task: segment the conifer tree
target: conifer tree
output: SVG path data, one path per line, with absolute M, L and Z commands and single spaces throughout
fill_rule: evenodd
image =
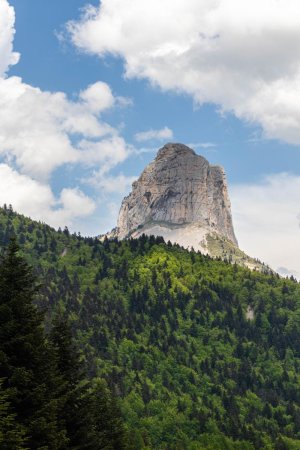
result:
M 26 432 L 27 441 L 26 445 L 31 449 L 45 448 L 56 450 L 62 448 L 64 440 L 64 433 L 59 433 L 57 425 L 57 410 L 58 400 L 55 392 L 57 381 L 55 377 L 55 364 L 53 360 L 51 351 L 45 340 L 42 322 L 42 316 L 37 310 L 33 303 L 37 292 L 37 285 L 31 269 L 19 254 L 19 249 L 15 239 L 12 239 L 0 264 L 0 377 L 3 381 L 3 390 L 10 390 L 10 405 L 16 421 Z
M 56 352 L 57 364 L 59 372 L 62 378 L 62 383 L 61 396 L 63 400 L 61 406 L 59 414 L 59 422 L 61 427 L 66 430 L 68 445 L 66 448 L 79 449 L 87 448 L 89 436 L 89 415 L 86 410 L 85 392 L 86 388 L 85 376 L 82 365 L 80 363 L 79 354 L 73 342 L 71 330 L 67 320 L 58 314 L 53 320 L 50 338 Z
M 110 450 L 125 450 L 131 448 L 128 443 L 128 437 L 125 429 L 117 396 L 114 391 L 108 389 L 103 380 L 96 380 L 89 394 L 90 413 L 92 418 L 94 443 L 93 450 L 109 449 Z
M 88 381 L 83 366 L 80 361 L 79 353 L 73 341 L 70 327 L 68 321 L 64 318 L 58 315 L 54 319 L 51 334 L 51 341 L 56 352 L 58 368 L 62 378 L 62 386 L 61 395 L 63 399 L 62 405 L 59 416 L 59 422 L 63 429 L 66 428 L 68 444 L 65 449 L 80 450 L 99 450 L 103 449 L 112 450 L 126 450 L 126 433 L 124 427 L 123 421 L 117 400 L 105 385 L 104 380 Z
M 20 424 L 17 423 L 15 419 L 15 414 L 11 411 L 10 396 L 10 391 L 7 389 L 3 389 L 1 381 L 0 383 L 0 448 L 3 450 L 25 450 L 26 448 L 25 441 L 26 443 L 25 431 Z

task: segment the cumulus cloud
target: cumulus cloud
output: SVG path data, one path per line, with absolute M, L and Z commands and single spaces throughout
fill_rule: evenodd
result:
M 118 96 L 114 96 L 109 86 L 103 82 L 99 81 L 89 86 L 85 90 L 80 93 L 80 97 L 86 105 L 91 111 L 95 113 L 99 113 L 111 108 L 115 106 L 125 107 L 133 105 L 132 99 L 126 97 Z
M 135 140 L 138 142 L 143 142 L 151 140 L 161 140 L 172 139 L 173 137 L 173 132 L 170 128 L 166 127 L 163 128 L 158 130 L 153 130 L 153 129 L 146 131 L 140 132 L 135 134 Z
M 299 200 L 300 184 L 300 176 L 283 173 L 269 176 L 257 184 L 248 184 L 232 185 L 231 190 L 231 196 L 234 224 L 240 247 L 250 255 L 258 258 L 267 263 L 274 269 L 285 275 L 290 274 L 300 277 L 300 264 L 299 260 L 300 238 L 299 216 L 300 208 Z
M 104 176 L 99 172 L 94 174 L 94 176 L 89 180 L 89 184 L 97 187 L 101 192 L 110 193 L 116 193 L 121 196 L 127 194 L 132 184 L 138 177 L 134 176 L 125 176 L 124 174 L 120 174 L 115 176 Z
M 78 189 L 63 189 L 59 198 L 54 198 L 50 185 L 52 173 L 58 168 L 67 165 L 77 166 L 82 174 L 89 178 L 96 172 L 98 177 L 107 178 L 106 184 L 109 191 L 113 185 L 113 178 L 108 172 L 131 155 L 132 149 L 118 133 L 119 131 L 101 119 L 101 113 L 119 103 L 119 98 L 113 95 L 109 86 L 102 82 L 98 82 L 81 91 L 76 100 L 70 100 L 63 92 L 47 92 L 26 84 L 18 77 L 0 78 L 0 159 L 7 164 L 2 166 L 0 205 L 4 203 L 12 203 L 15 209 L 34 218 L 48 222 L 52 225 L 69 226 L 79 217 L 93 214 L 95 203 Z M 126 182 L 116 177 L 115 189 Z M 104 187 L 103 183 L 94 183 L 92 187 L 99 189 Z
M 55 227 L 61 226 L 72 226 L 74 222 L 77 218 L 88 216 L 95 210 L 95 203 L 78 189 L 63 189 L 58 198 L 55 197 L 49 185 L 44 184 L 14 170 L 6 164 L 0 164 L 0 204 L 11 203 L 16 211 L 37 220 L 41 220 Z
M 298 0 L 254 0 L 246 4 L 238 0 L 145 0 L 102 0 L 99 7 L 88 6 L 80 21 L 68 23 L 67 28 L 75 45 L 83 50 L 104 57 L 107 53 L 124 58 L 126 77 L 146 78 L 161 88 L 190 94 L 197 103 L 211 102 L 220 105 L 220 110 L 233 112 L 238 117 L 261 125 L 267 137 L 282 139 L 293 144 L 300 144 L 300 104 L 298 97 L 300 86 L 300 47 L 296 44 L 300 38 L 300 11 Z
M 17 63 L 19 59 L 19 54 L 13 51 L 13 40 L 15 32 L 14 25 L 15 20 L 15 16 L 14 9 L 8 4 L 7 0 L 0 0 L 0 76 L 4 76 L 9 67 Z
M 99 141 L 85 140 L 81 140 L 79 143 L 79 147 L 82 153 L 81 158 L 84 163 L 88 165 L 93 165 L 97 163 L 101 164 L 99 171 L 102 174 L 109 172 L 112 168 L 124 161 L 131 154 L 133 150 L 131 146 L 127 144 L 123 138 L 119 136 L 113 136 Z
M 85 90 L 80 93 L 80 97 L 92 111 L 98 113 L 108 108 L 111 108 L 114 104 L 115 99 L 110 88 L 106 83 L 102 82 L 97 82 L 91 85 Z
M 114 105 L 114 98 L 107 84 L 98 82 L 81 92 L 77 101 L 70 101 L 63 92 L 47 92 L 23 83 L 21 79 L 17 77 L 4 78 L 0 79 L 0 154 L 14 158 L 16 164 L 22 172 L 40 180 L 45 180 L 52 173 L 54 169 L 66 163 L 95 162 L 105 160 L 106 165 L 110 167 L 127 157 L 127 148 L 125 142 L 118 136 L 118 131 L 102 120 L 99 116 L 100 112 Z M 111 145 L 108 151 L 108 141 Z M 92 152 L 91 148 L 96 148 Z
M 11 203 L 16 210 L 33 218 L 47 222 L 54 226 L 72 226 L 80 223 L 80 218 L 87 217 L 95 211 L 96 203 L 79 189 L 80 179 L 77 187 L 69 188 L 66 182 L 60 193 L 55 196 L 51 187 L 51 178 L 55 170 L 67 165 L 74 167 L 82 174 L 89 176 L 95 171 L 103 177 L 107 176 L 113 184 L 109 171 L 129 156 L 131 149 L 120 135 L 118 130 L 103 120 L 102 114 L 111 108 L 128 106 L 132 103 L 130 99 L 114 95 L 109 85 L 100 81 L 90 85 L 70 99 L 64 92 L 48 92 L 24 83 L 20 77 L 6 75 L 10 66 L 18 61 L 19 55 L 13 51 L 13 45 L 15 16 L 14 9 L 6 0 L 0 0 L 0 204 Z

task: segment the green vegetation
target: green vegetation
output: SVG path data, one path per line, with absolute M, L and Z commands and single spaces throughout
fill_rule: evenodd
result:
M 260 273 L 163 243 L 162 239 L 143 236 L 137 240 L 100 242 L 96 239 L 70 235 L 67 229 L 58 232 L 43 224 L 34 222 L 6 208 L 0 211 L 0 244 L 4 249 L 12 233 L 16 235 L 28 262 L 33 265 L 42 284 L 37 303 L 46 315 L 46 328 L 50 330 L 52 321 L 57 315 L 66 317 L 88 371 L 90 390 L 106 382 L 111 392 L 109 405 L 104 406 L 104 410 L 110 412 L 102 422 L 96 405 L 103 404 L 103 395 L 93 395 L 94 404 L 90 409 L 98 424 L 98 432 L 118 449 L 117 434 L 108 436 L 105 432 L 107 420 L 118 428 L 122 422 L 117 413 L 118 398 L 129 433 L 129 449 L 300 449 L 300 285 L 293 279 L 281 279 L 278 275 Z M 72 342 L 64 323 L 52 326 L 51 337 L 58 330 L 63 342 Z M 67 360 L 63 376 L 70 392 L 74 391 L 68 368 L 74 365 Z M 0 394 L 0 424 L 8 401 Z M 69 415 L 61 421 L 73 426 L 71 408 L 62 408 Z M 249 309 L 254 313 L 253 319 L 247 319 Z M 60 348 L 56 337 L 51 340 Z M 85 410 L 83 405 L 78 412 Z
M 210 255 L 216 258 L 220 258 L 223 260 L 227 260 L 231 263 L 236 263 L 244 267 L 250 268 L 252 270 L 257 270 L 267 274 L 273 272 L 270 268 L 263 263 L 256 259 L 249 256 L 241 250 L 228 239 L 219 235 L 215 232 L 207 235 L 207 247 L 209 251 Z
M 2 450 L 59 450 L 74 449 L 99 450 L 104 448 L 121 450 L 126 448 L 126 436 L 115 400 L 102 382 L 89 382 L 82 371 L 77 352 L 72 340 L 67 321 L 57 317 L 53 324 L 50 339 L 46 338 L 42 323 L 42 317 L 33 303 L 37 290 L 36 284 L 32 272 L 25 261 L 18 253 L 18 246 L 13 238 L 0 264 L 0 376 L 2 380 L 0 388 L 0 442 Z

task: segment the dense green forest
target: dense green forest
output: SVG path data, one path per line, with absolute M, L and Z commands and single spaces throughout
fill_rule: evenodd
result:
M 57 313 L 51 322 L 51 331 L 47 336 L 42 320 L 43 316 L 34 303 L 38 289 L 32 270 L 19 254 L 19 248 L 15 239 L 11 239 L 0 263 L 0 421 L 0 449 L 5 450 L 61 450 L 74 449 L 99 450 L 104 448 L 125 450 L 127 446 L 127 437 L 117 399 L 113 392 L 109 390 L 102 380 L 88 379 L 74 342 L 68 322 L 61 314 Z
M 61 335 L 65 326 L 56 324 L 57 317 L 63 317 L 72 334 L 80 352 L 80 359 L 87 369 L 85 376 L 90 390 L 105 386 L 105 394 L 92 395 L 94 412 L 104 395 L 119 401 L 127 430 L 127 448 L 138 449 L 300 449 L 300 285 L 293 279 L 283 279 L 275 274 L 263 274 L 164 243 L 161 238 L 147 237 L 119 242 L 115 240 L 101 242 L 95 238 L 84 238 L 65 229 L 56 231 L 47 225 L 35 222 L 13 212 L 11 208 L 2 208 L 0 212 L 0 244 L 3 255 L 11 236 L 15 235 L 21 248 L 20 253 L 34 269 L 40 287 L 34 300 L 45 317 L 46 336 L 53 343 L 56 328 Z M 7 421 L 8 429 L 16 424 L 13 411 L 9 410 L 9 399 L 2 388 L 0 392 L 0 423 Z M 103 444 L 102 448 L 119 448 L 117 443 L 110 447 Z M 22 429 L 16 431 L 22 441 Z M 62 376 L 59 369 L 53 376 Z M 56 359 L 60 349 L 56 345 Z

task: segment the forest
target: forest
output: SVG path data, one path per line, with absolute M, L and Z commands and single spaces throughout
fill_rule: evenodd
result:
M 275 273 L 261 273 L 164 242 L 162 238 L 146 237 L 121 241 L 82 237 L 78 233 L 71 234 L 67 228 L 57 230 L 16 213 L 6 205 L 0 211 L 0 243 L 1 253 L 0 276 L 0 449 L 160 449 L 164 450 L 231 449 L 300 449 L 300 285 L 293 277 L 284 279 Z

